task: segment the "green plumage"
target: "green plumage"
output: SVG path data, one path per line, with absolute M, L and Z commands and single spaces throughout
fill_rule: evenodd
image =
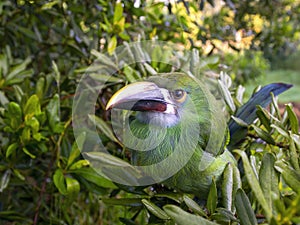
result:
M 135 165 L 144 166 L 156 164 L 169 157 L 177 150 L 178 154 L 170 164 L 166 165 L 162 165 L 161 170 L 168 170 L 172 171 L 180 169 L 177 173 L 162 183 L 177 190 L 195 194 L 199 196 L 207 194 L 213 177 L 218 180 L 227 163 L 236 163 L 230 152 L 226 151 L 224 144 L 227 139 L 226 121 L 222 112 L 218 110 L 217 103 L 214 98 L 204 85 L 192 77 L 179 73 L 172 74 L 164 74 L 156 77 L 152 77 L 148 80 L 156 84 L 160 87 L 171 91 L 183 89 L 187 94 L 185 101 L 177 104 L 179 122 L 171 126 L 164 126 L 164 124 L 152 124 L 146 119 L 141 119 L 141 117 L 149 117 L 168 116 L 168 114 L 163 115 L 161 112 L 137 112 L 138 116 L 131 121 L 130 126 L 130 132 L 126 131 L 123 139 L 127 141 L 129 146 L 135 146 L 135 150 L 131 148 L 132 154 L 132 163 Z M 177 166 L 185 164 L 182 170 Z M 137 137 L 132 139 L 132 134 Z M 165 121 L 163 117 L 161 122 Z

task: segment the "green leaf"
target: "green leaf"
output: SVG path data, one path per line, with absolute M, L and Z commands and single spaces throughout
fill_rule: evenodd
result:
M 36 95 L 32 95 L 28 100 L 25 105 L 24 110 L 25 117 L 26 116 L 32 117 L 31 116 L 42 114 L 41 113 L 41 108 L 38 96 Z
M 231 164 L 229 163 L 228 163 L 224 170 L 223 174 L 222 187 L 222 197 L 223 205 L 226 209 L 231 210 L 232 210 L 233 206 L 234 194 L 233 192 L 234 190 L 233 173 L 233 169 Z
M 91 50 L 91 54 L 97 57 L 97 61 L 99 61 L 99 63 L 103 64 L 110 67 L 116 71 L 118 70 L 118 68 L 116 64 L 106 55 L 99 52 L 93 49 Z
M 11 79 L 12 81 L 15 77 L 20 76 L 20 73 L 24 72 L 29 63 L 31 63 L 31 58 L 30 57 L 26 58 L 21 64 L 16 65 L 6 77 L 6 83 L 12 84 L 11 83 Z
M 292 108 L 292 106 L 293 105 L 289 104 L 287 106 L 286 104 L 286 109 L 288 114 L 288 118 L 290 122 L 292 132 L 295 134 L 298 134 L 299 130 L 299 123 L 298 118 Z
M 40 98 L 38 99 L 42 100 L 45 93 L 45 91 L 46 81 L 44 77 L 41 77 L 37 80 L 36 85 L 36 95 Z
M 2 193 L 7 187 L 9 183 L 11 176 L 11 170 L 7 169 L 9 170 L 6 170 L 3 174 L 1 178 L 0 187 L 0 193 Z
M 19 143 L 15 143 L 17 142 L 10 144 L 7 149 L 6 152 L 6 158 L 9 158 L 10 155 L 14 154 L 19 145 Z
M 85 167 L 91 164 L 86 160 L 79 160 L 77 161 L 72 164 L 71 165 L 69 168 L 69 170 L 77 170 L 83 168 L 81 167 Z
M 256 197 L 257 200 L 261 205 L 264 210 L 265 213 L 268 220 L 269 222 L 272 216 L 272 212 L 264 196 L 264 194 L 261 188 L 257 178 L 250 164 L 247 156 L 245 152 L 244 151 L 236 150 L 234 152 L 241 156 L 243 162 L 243 166 L 245 171 L 245 173 L 249 186 L 250 186 L 252 191 Z
M 290 153 L 290 157 L 291 165 L 292 165 L 294 169 L 300 173 L 299 161 L 300 159 L 299 157 L 300 151 L 299 154 L 297 152 L 295 143 L 293 138 L 291 138 L 290 141 L 289 147 Z
M 235 203 L 236 208 L 238 217 L 240 220 L 241 225 L 253 225 L 258 224 L 256 219 L 255 214 L 252 208 L 249 200 L 247 196 L 243 190 L 242 189 L 238 189 L 236 194 Z
M 133 83 L 140 79 L 140 77 L 137 73 L 137 71 L 133 69 L 133 68 L 128 65 L 125 65 L 123 71 L 125 75 L 127 80 L 131 83 Z
M 67 165 L 67 167 L 71 165 L 74 161 L 80 154 L 81 150 L 83 149 L 83 145 L 86 138 L 86 133 L 84 132 L 82 133 L 77 137 L 75 142 L 73 143 L 72 148 L 70 154 L 68 158 Z
M 13 169 L 13 172 L 17 178 L 18 177 L 20 180 L 24 181 L 25 179 L 25 178 L 20 172 L 18 169 Z
M 108 188 L 116 189 L 117 188 L 115 184 L 110 180 L 106 178 L 99 173 L 97 172 L 93 169 L 89 167 L 82 167 L 82 168 L 74 170 L 71 170 L 68 172 L 73 173 L 74 173 L 91 182 L 101 187 Z
M 277 130 L 279 134 L 280 134 L 284 137 L 288 139 L 290 138 L 289 134 L 283 129 L 280 127 L 274 124 L 271 124 L 271 127 Z
M 275 167 L 281 174 L 287 185 L 288 184 L 296 193 L 300 194 L 300 173 L 299 173 L 295 170 L 289 166 L 285 164 L 282 162 L 276 162 L 276 166 Z
M 113 23 L 115 23 L 121 20 L 123 16 L 123 9 L 122 4 L 121 2 L 117 2 L 115 5 L 113 20 Z
M 108 205 L 118 205 L 125 206 L 136 207 L 141 206 L 143 205 L 141 201 L 142 201 L 142 198 L 122 198 L 118 199 L 112 198 L 102 198 L 103 203 L 107 204 Z
M 117 44 L 117 40 L 116 36 L 113 36 L 108 43 L 108 45 L 107 50 L 109 55 L 110 55 L 115 51 Z
M 9 101 L 5 94 L 5 93 L 0 90 L 0 104 L 4 106 L 5 105 L 9 103 Z
M 8 114 L 7 116 L 9 117 L 10 121 L 10 127 L 14 130 L 16 131 L 21 125 L 22 123 L 22 111 L 20 105 L 14 102 L 9 102 L 7 110 Z
M 272 201 L 273 197 L 271 197 L 275 194 L 277 198 L 279 196 L 278 181 L 279 183 L 278 177 L 276 173 L 274 165 L 275 165 L 275 159 L 273 155 L 269 153 L 266 153 L 263 157 L 259 173 L 259 180 L 264 196 L 269 207 L 271 209 L 273 208 Z
M 234 116 L 231 116 L 231 117 L 236 123 L 242 127 L 243 127 L 247 128 L 248 126 L 248 124 L 246 122 L 239 118 Z
M 255 131 L 260 138 L 265 141 L 269 144 L 275 145 L 275 141 L 269 133 L 256 126 L 252 124 L 251 126 Z
M 234 113 L 236 109 L 234 102 L 228 89 L 221 80 L 218 80 L 218 85 L 221 93 L 225 101 L 229 107 L 232 113 Z
M 60 117 L 60 99 L 58 94 L 55 94 L 51 100 L 49 102 L 46 108 L 47 118 L 48 116 L 49 125 L 53 133 L 60 133 L 62 132 L 64 128 L 61 122 Z
M 160 208 L 151 202 L 145 199 L 140 200 L 142 201 L 142 202 L 148 210 L 151 213 L 157 217 L 164 220 L 170 219 L 170 217 Z
M 192 210 L 195 213 L 203 217 L 207 217 L 206 213 L 204 211 L 195 201 L 188 197 L 189 196 L 184 195 L 183 197 L 184 201 L 188 208 Z
M 62 169 L 58 168 L 55 172 L 53 176 L 53 181 L 56 187 L 59 191 L 61 194 L 66 195 L 67 195 L 67 189 L 64 176 Z
M 33 133 L 37 133 L 38 132 L 40 128 L 40 124 L 38 120 L 34 117 L 27 117 L 25 121 L 25 125 L 29 127 L 30 127 L 30 128 Z
M 136 225 L 135 221 L 133 220 L 121 217 L 119 217 L 120 222 L 121 222 L 126 225 Z
M 75 179 L 70 177 L 66 177 L 65 179 L 66 183 L 67 195 L 70 201 L 71 201 L 77 198 L 78 196 L 78 194 L 80 190 L 80 186 L 79 182 Z
M 104 120 L 101 119 L 101 118 L 94 115 L 88 115 L 89 118 L 96 126 L 98 128 L 109 138 L 113 141 L 119 143 L 121 146 L 121 144 L 118 140 L 113 133 L 111 129 Z
M 119 158 L 109 154 L 102 152 L 86 152 L 88 153 L 84 153 L 84 157 L 86 157 L 90 162 L 92 166 L 94 165 L 98 172 L 102 173 L 102 172 L 98 170 L 102 170 L 104 168 L 106 176 L 112 179 L 116 182 L 124 184 L 134 184 L 137 186 L 139 185 L 139 181 L 142 177 L 141 171 L 138 170 L 133 166 L 127 162 Z
M 0 220 L 14 221 L 13 222 L 13 223 L 18 224 L 20 224 L 16 221 L 22 221 L 21 224 L 33 224 L 33 223 L 32 219 L 28 218 L 24 215 L 18 212 L 10 210 L 5 210 L 7 211 L 0 211 Z M 10 222 L 7 223 L 10 224 Z
M 30 153 L 30 152 L 27 148 L 23 147 L 22 149 L 24 153 L 30 157 L 30 158 L 35 159 L 36 157 L 34 154 Z
M 165 205 L 163 208 L 164 211 L 179 225 L 217 225 L 217 223 L 212 222 L 200 216 L 191 214 L 183 210 L 179 207 L 174 205 Z
M 212 179 L 212 183 L 211 184 L 210 189 L 207 200 L 207 207 L 209 211 L 211 214 L 214 213 L 217 205 L 218 200 L 216 184 L 214 179 Z
M 270 123 L 270 119 L 268 117 L 267 113 L 264 108 L 263 108 L 259 105 L 255 106 L 257 107 L 257 109 L 256 113 L 260 121 L 267 130 L 269 132 L 270 132 L 272 128 L 271 129 Z
M 157 73 L 157 71 L 151 67 L 148 63 L 144 63 L 143 66 L 144 64 L 145 68 L 150 75 L 156 75 Z
M 109 75 L 96 73 L 92 73 L 88 75 L 90 76 L 90 77 L 97 81 L 104 82 L 117 83 L 121 83 L 125 81 L 122 78 Z
M 231 211 L 224 208 L 218 208 L 216 209 L 217 213 L 212 214 L 211 219 L 215 220 L 219 222 L 224 222 L 228 223 L 232 221 L 238 222 L 238 220 L 233 214 Z

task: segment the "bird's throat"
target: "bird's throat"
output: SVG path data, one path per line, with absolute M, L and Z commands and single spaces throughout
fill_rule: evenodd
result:
M 180 120 L 180 116 L 177 114 L 171 114 L 159 112 L 138 112 L 136 116 L 136 117 L 140 122 L 145 124 L 149 124 L 165 128 L 172 127 L 178 124 Z

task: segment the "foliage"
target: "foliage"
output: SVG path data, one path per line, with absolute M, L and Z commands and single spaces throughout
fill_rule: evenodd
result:
M 0 222 L 11 224 L 119 224 L 150 223 L 189 224 L 237 223 L 239 218 L 244 225 L 256 220 L 276 224 L 299 223 L 300 214 L 296 210 L 300 203 L 299 194 L 299 143 L 298 122 L 291 108 L 288 104 L 283 115 L 279 114 L 277 103 L 274 99 L 270 112 L 259 108 L 259 120 L 247 127 L 249 134 L 236 156 L 244 165 L 240 167 L 243 191 L 239 189 L 236 200 L 231 199 L 231 206 L 237 206 L 237 214 L 218 199 L 220 189 L 217 184 L 211 187 L 209 202 L 198 202 L 189 195 L 174 192 L 159 184 L 143 189 L 127 189 L 112 182 L 94 171 L 79 153 L 89 134 L 80 136 L 75 143 L 72 128 L 72 102 L 78 81 L 87 67 L 105 51 L 112 53 L 117 46 L 133 40 L 155 39 L 171 41 L 187 48 L 198 48 L 194 56 L 205 55 L 206 64 L 192 63 L 184 58 L 179 58 L 178 66 L 191 66 L 187 69 L 197 75 L 216 76 L 228 86 L 233 99 L 236 108 L 240 107 L 242 100 L 242 87 L 234 84 L 230 85 L 231 81 L 227 76 L 219 76 L 220 57 L 209 56 L 218 49 L 218 44 L 235 42 L 235 33 L 240 29 L 247 27 L 246 31 L 257 29 L 252 21 L 258 17 L 252 16 L 251 10 L 273 22 L 255 34 L 253 48 L 259 48 L 267 54 L 273 44 L 279 49 L 284 41 L 292 41 L 298 35 L 296 31 L 298 25 L 294 23 L 299 15 L 296 1 L 290 1 L 296 6 L 289 9 L 287 1 L 275 2 L 284 5 L 290 14 L 281 13 L 281 8 L 267 1 L 259 1 L 257 6 L 247 2 L 233 2 L 235 9 L 231 9 L 229 0 L 218 14 L 206 15 L 203 24 L 197 24 L 191 14 L 202 13 L 203 1 L 181 1 L 177 4 L 154 3 L 150 1 L 141 1 L 140 7 L 134 7 L 135 1 L 125 1 L 121 3 L 98 0 L 84 1 L 7 1 L 0 2 L 0 131 Z M 156 72 L 171 71 L 171 66 L 145 60 L 146 64 L 141 63 L 122 68 L 100 97 L 96 105 L 98 118 L 97 123 L 103 142 L 114 155 L 128 159 L 119 153 L 123 150 L 115 139 L 111 137 L 107 114 L 104 107 L 110 95 L 126 83 L 135 81 Z M 237 72 L 242 67 L 247 72 L 246 60 L 241 60 Z M 264 4 L 271 4 L 268 12 L 262 12 Z M 231 60 L 224 60 L 229 67 L 235 66 Z M 265 64 L 256 64 L 256 59 L 253 65 L 264 69 Z M 110 62 L 119 69 L 118 60 Z M 259 62 L 261 56 L 257 53 L 253 55 Z M 234 174 L 231 168 L 227 168 L 227 174 Z M 173 52 L 165 52 L 165 57 L 169 57 Z M 208 67 L 218 72 L 207 71 Z M 230 29 L 225 29 L 230 22 Z M 206 47 L 207 42 L 212 46 Z M 234 43 L 230 48 L 235 49 Z M 200 40 L 200 46 L 196 40 Z

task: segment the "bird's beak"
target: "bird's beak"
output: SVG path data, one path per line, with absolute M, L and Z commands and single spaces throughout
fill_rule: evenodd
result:
M 135 82 L 137 83 L 130 84 L 124 87 L 115 93 L 111 98 L 107 104 L 106 109 L 107 110 L 114 108 L 130 110 L 135 111 L 150 111 L 166 113 L 172 114 L 176 114 L 176 106 L 172 103 L 170 95 L 168 90 L 163 88 L 158 87 L 155 83 L 149 82 Z

